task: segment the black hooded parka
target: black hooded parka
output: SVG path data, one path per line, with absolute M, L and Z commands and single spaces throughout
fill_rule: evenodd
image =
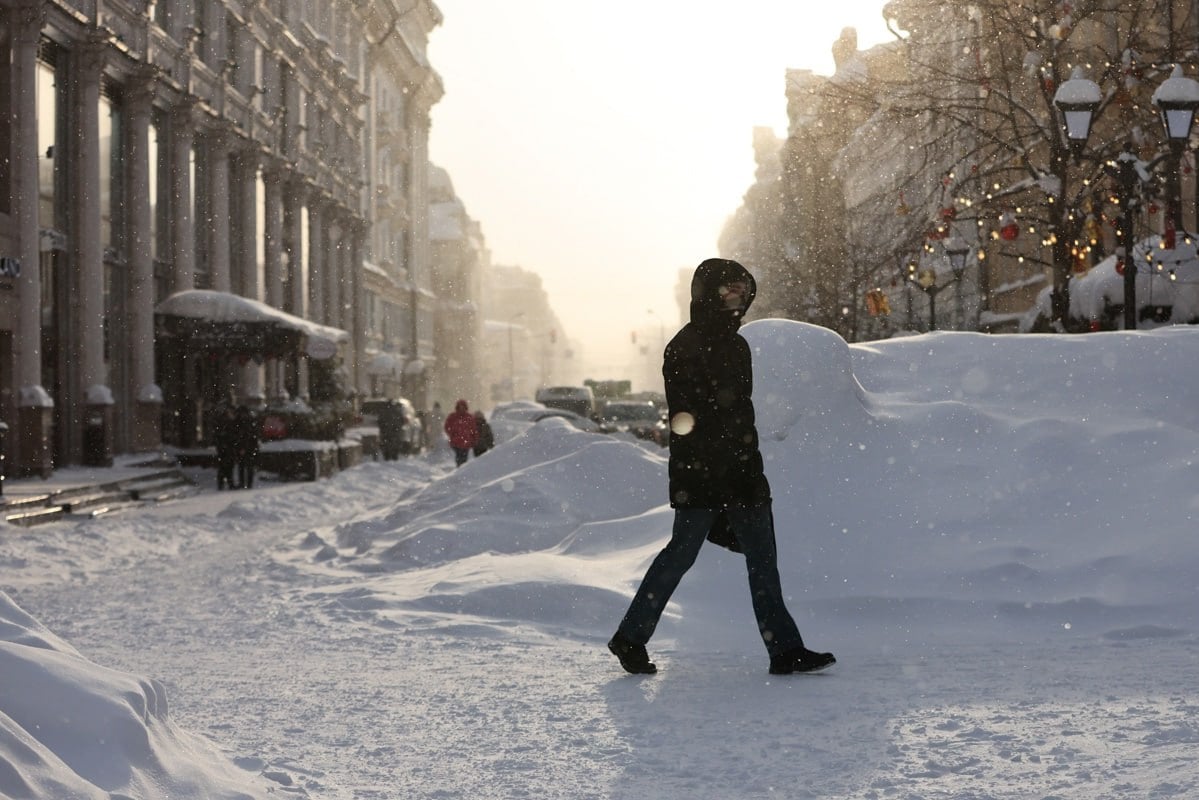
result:
M 756 281 L 739 262 L 723 259 L 707 259 L 696 268 L 691 287 L 690 320 L 669 343 L 664 352 L 663 377 L 671 425 L 669 471 L 670 505 L 675 508 L 717 509 L 766 505 L 770 502 L 770 488 L 764 472 L 755 424 L 751 354 L 747 342 L 737 331 L 756 293 Z M 727 308 L 721 288 L 733 283 L 745 283 L 744 303 L 738 308 Z

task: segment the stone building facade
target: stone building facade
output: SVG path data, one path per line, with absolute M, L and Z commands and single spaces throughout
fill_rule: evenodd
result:
M 165 443 L 187 446 L 205 440 L 205 414 L 220 400 L 272 402 L 291 397 L 317 402 L 369 391 L 368 356 L 394 351 L 404 392 L 417 399 L 433 359 L 433 295 L 427 216 L 429 110 L 442 95 L 441 81 L 425 57 L 427 35 L 442 19 L 434 2 L 382 0 L 8 0 L 0 5 L 0 98 L 5 106 L 0 130 L 0 356 L 0 419 L 9 423 L 9 474 L 48 474 L 57 465 L 110 463 L 114 454 L 158 450 Z M 174 294 L 199 290 L 258 301 L 282 319 L 347 332 L 341 352 L 319 354 L 277 346 L 198 352 L 194 346 L 168 347 L 155 309 Z

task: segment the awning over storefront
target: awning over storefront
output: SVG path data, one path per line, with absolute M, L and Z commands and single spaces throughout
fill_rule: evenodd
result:
M 287 313 L 255 300 L 228 293 L 206 290 L 186 290 L 174 294 L 160 303 L 155 309 L 160 335 L 181 340 L 188 347 L 212 353 L 277 358 L 295 354 L 303 354 L 318 360 L 330 359 L 337 354 L 340 344 L 350 341 L 350 335 L 344 330 L 318 324 Z

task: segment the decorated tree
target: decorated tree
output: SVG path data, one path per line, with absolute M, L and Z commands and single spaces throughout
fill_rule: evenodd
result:
M 905 68 L 871 80 L 833 82 L 827 90 L 868 113 L 872 128 L 857 145 L 858 152 L 871 151 L 870 136 L 902 137 L 907 149 L 901 158 L 878 164 L 872 199 L 855 204 L 859 212 L 876 214 L 888 200 L 902 210 L 907 235 L 893 238 L 898 252 L 917 246 L 928 252 L 949 233 L 970 234 L 986 267 L 979 286 L 985 295 L 995 283 L 1036 288 L 1045 270 L 1053 275 L 1049 320 L 1055 330 L 1077 329 L 1069 314 L 1070 275 L 1086 269 L 1113 241 L 1108 225 L 1116 218 L 1107 166 L 1128 141 L 1149 164 L 1167 152 L 1149 99 L 1154 89 L 1169 73 L 1175 61 L 1193 55 L 1194 5 L 1166 0 L 991 0 L 948 4 L 931 0 L 893 0 L 884 10 L 900 36 Z M 1100 86 L 1102 94 L 1091 143 L 1078 159 L 1070 150 L 1054 100 L 1056 90 L 1079 68 Z M 1147 186 L 1147 213 L 1161 187 Z M 914 231 L 923 231 L 923 242 L 912 241 Z

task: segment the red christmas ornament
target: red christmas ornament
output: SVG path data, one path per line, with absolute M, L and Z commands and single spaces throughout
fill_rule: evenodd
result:
M 1002 239 L 1006 241 L 1013 241 L 1017 239 L 1019 235 L 1019 224 L 1014 216 L 1011 212 L 1007 212 L 1001 215 L 999 222 L 1000 226 L 999 232 Z
M 1125 271 L 1125 264 L 1123 258 L 1118 258 L 1115 265 L 1115 270 L 1117 274 L 1123 276 Z

